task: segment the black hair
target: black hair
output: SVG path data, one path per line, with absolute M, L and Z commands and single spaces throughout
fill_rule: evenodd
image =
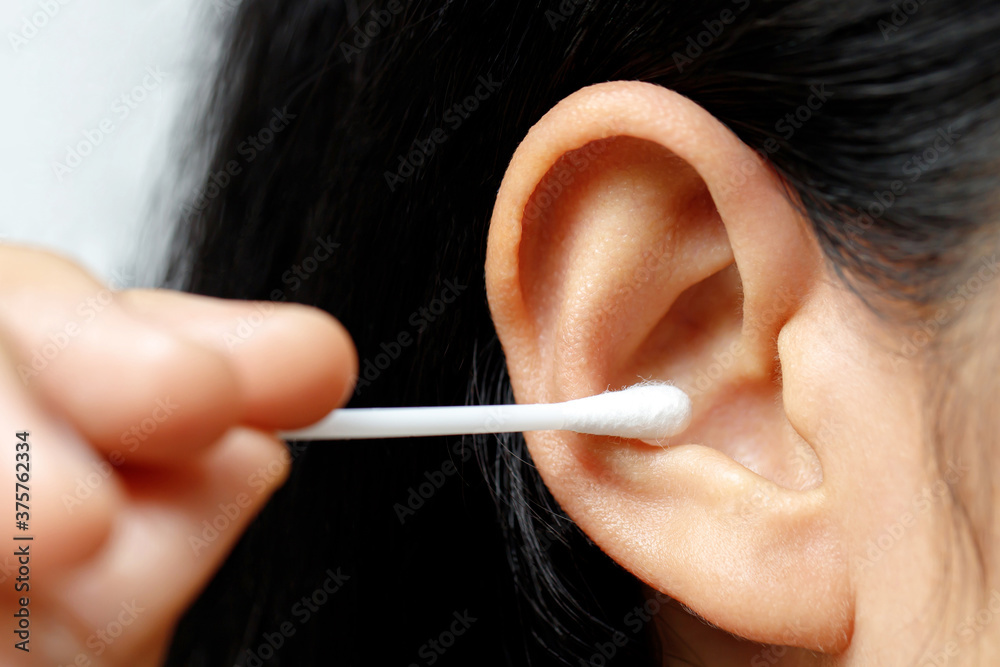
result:
M 531 125 L 559 100 L 586 85 L 613 80 L 640 80 L 666 86 L 696 101 L 767 158 L 806 212 L 833 268 L 855 289 L 914 303 L 934 303 L 947 291 L 995 210 L 1000 38 L 1000 4 L 978 0 L 708 0 L 702 2 L 606 0 L 381 0 L 363 8 L 344 0 L 241 0 L 225 23 L 224 48 L 187 169 L 197 169 L 199 187 L 187 195 L 167 284 L 220 297 L 298 301 L 324 308 L 342 321 L 355 339 L 362 366 L 354 406 L 434 405 L 511 400 L 505 365 L 485 301 L 483 266 L 487 223 L 506 164 Z M 521 437 L 293 446 L 292 476 L 258 517 L 176 631 L 170 665 L 653 664 L 664 653 L 681 654 L 680 645 L 658 646 L 649 625 L 635 620 L 643 589 L 574 527 L 542 484 Z M 306 618 L 300 603 L 340 571 L 339 589 Z M 468 627 L 459 637 L 443 635 L 460 616 Z M 819 90 L 819 109 L 805 104 Z

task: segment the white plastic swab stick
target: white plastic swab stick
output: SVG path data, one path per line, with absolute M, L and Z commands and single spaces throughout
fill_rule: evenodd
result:
M 548 430 L 565 430 L 588 434 L 659 440 L 682 432 L 691 421 L 691 401 L 683 391 L 669 384 L 646 382 L 626 389 L 560 403 L 543 404 L 438 407 L 341 409 L 334 411 L 312 427 L 278 434 L 285 440 L 327 440 L 364 439 L 494 433 Z

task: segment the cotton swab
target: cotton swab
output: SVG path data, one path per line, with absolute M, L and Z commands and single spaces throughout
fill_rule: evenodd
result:
M 657 440 L 682 432 L 690 423 L 692 411 L 689 397 L 675 386 L 663 383 L 645 382 L 625 389 L 560 403 L 542 404 L 439 407 L 338 409 L 311 427 L 279 434 L 284 440 L 334 440 L 437 436 L 550 430 L 561 430 L 598 435 Z

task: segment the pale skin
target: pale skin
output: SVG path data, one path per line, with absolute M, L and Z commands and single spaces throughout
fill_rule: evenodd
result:
M 240 345 L 229 344 L 240 320 L 258 312 L 256 304 L 224 301 L 162 291 L 123 291 L 111 295 L 102 284 L 66 260 L 33 250 L 0 247 L 0 333 L 3 360 L 0 381 L 0 421 L 9 434 L 29 429 L 31 448 L 31 516 L 30 607 L 32 634 L 30 658 L 3 641 L 0 660 L 4 665 L 159 665 L 175 622 L 213 574 L 243 530 L 287 475 L 288 457 L 273 431 L 307 425 L 346 400 L 356 367 L 354 348 L 344 329 L 325 313 L 301 306 L 280 304 Z M 220 504 L 230 509 L 231 524 L 206 543 L 203 521 L 213 522 L 223 511 Z M 5 491 L 14 496 L 14 443 L 3 463 Z M 77 324 L 66 346 L 53 354 L 50 334 Z M 11 574 L 0 588 L 4 609 L 14 611 L 16 598 Z M 34 352 L 49 353 L 41 370 L 31 375 Z M 107 461 L 119 463 L 105 476 Z
M 953 501 L 940 484 L 973 485 L 996 477 L 996 470 L 975 470 L 957 453 L 940 466 L 926 440 L 926 364 L 905 330 L 875 316 L 831 273 L 803 215 L 791 204 L 771 168 L 704 109 L 667 90 L 646 84 L 610 82 L 579 91 L 551 110 L 528 134 L 509 164 L 491 220 L 485 275 L 489 302 L 519 403 L 566 400 L 632 384 L 639 377 L 674 381 L 694 398 L 694 423 L 668 446 L 563 432 L 528 433 L 531 457 L 560 505 L 603 550 L 646 584 L 650 601 L 640 629 L 679 635 L 706 665 L 915 665 L 944 654 L 948 665 L 993 664 L 1000 622 L 967 624 L 988 602 L 997 562 L 987 546 L 985 602 L 974 597 L 971 538 L 955 525 Z M 29 428 L 32 445 L 32 574 L 33 662 L 0 645 L 3 664 L 70 664 L 82 654 L 94 665 L 159 665 L 176 621 L 226 557 L 240 533 L 283 481 L 289 463 L 274 431 L 305 426 L 346 401 L 358 364 L 350 337 L 334 319 L 314 309 L 281 303 L 238 345 L 226 336 L 259 306 L 155 290 L 120 292 L 33 376 L 18 372 L 66 323 L 82 321 L 80 306 L 105 288 L 74 264 L 46 253 L 8 246 L 0 249 L 0 420 L 7 437 Z M 965 305 L 972 334 L 996 326 L 997 284 L 986 282 Z M 231 526 L 196 550 L 189 539 L 237 497 L 247 499 Z M 93 634 L 125 613 L 134 616 L 125 633 L 104 645 Z M 78 486 L 107 461 L 116 463 L 94 488 Z M 14 493 L 14 457 L 4 457 L 4 483 Z M 4 610 L 16 607 L 11 585 L 2 584 Z

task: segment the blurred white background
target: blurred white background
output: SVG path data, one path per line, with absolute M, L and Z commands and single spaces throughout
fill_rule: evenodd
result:
M 195 112 L 194 88 L 210 73 L 212 54 L 211 24 L 221 13 L 232 10 L 233 0 L 6 0 L 0 13 L 0 90 L 5 91 L 0 116 L 3 139 L 0 154 L 0 242 L 26 242 L 65 252 L 115 287 L 149 282 L 163 259 L 170 220 L 157 201 Z

